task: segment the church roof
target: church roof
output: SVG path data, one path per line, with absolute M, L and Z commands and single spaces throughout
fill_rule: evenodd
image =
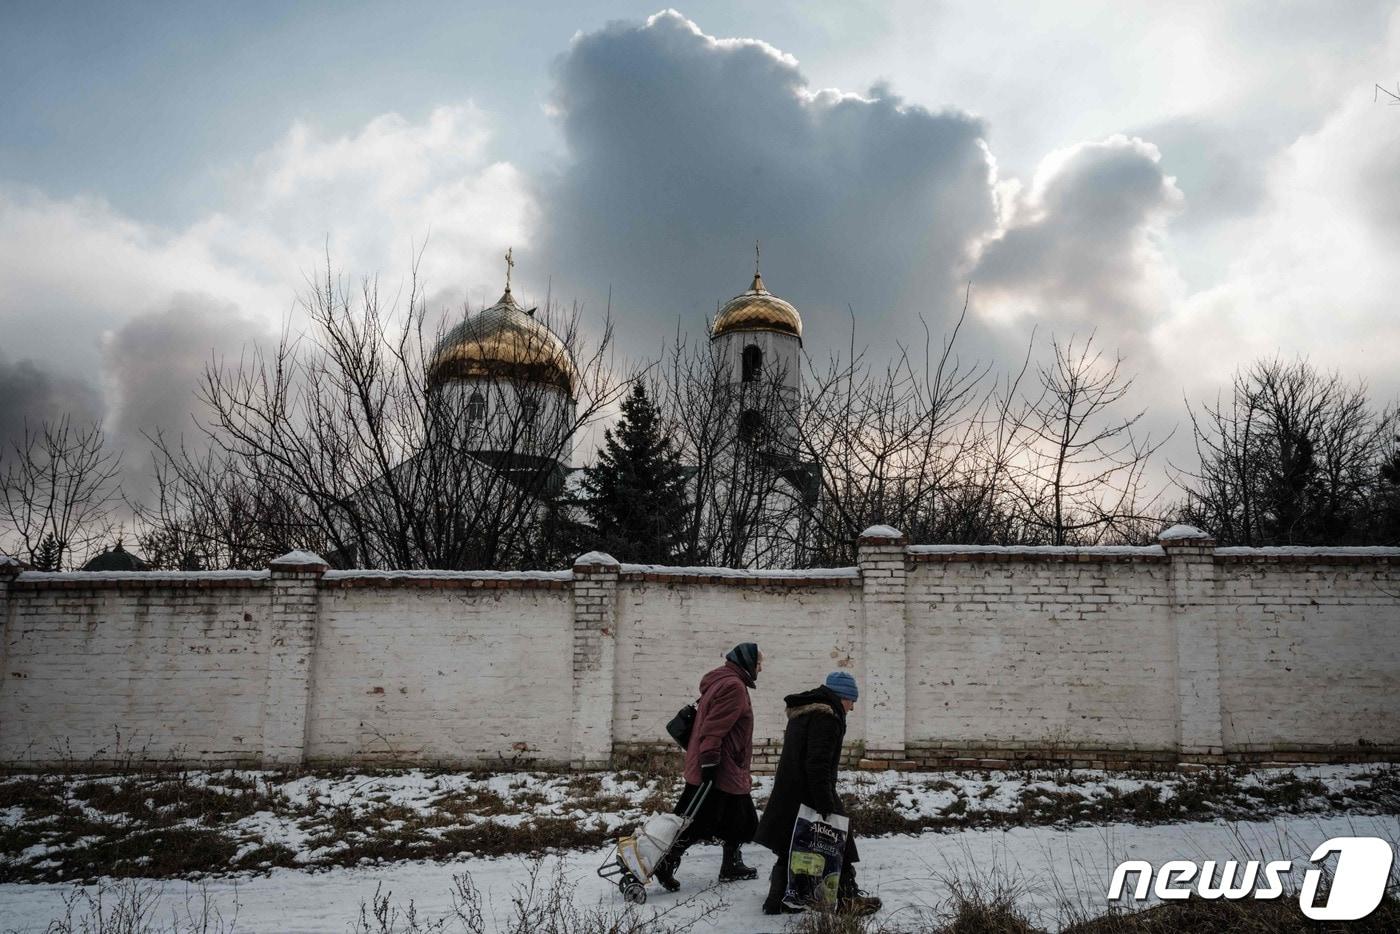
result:
M 119 540 L 110 550 L 104 551 L 90 560 L 83 566 L 82 571 L 143 571 L 148 570 L 148 565 L 138 556 L 126 551 Z
M 429 373 L 431 382 L 480 377 L 513 379 L 554 385 L 574 395 L 578 376 L 572 356 L 563 341 L 543 323 L 534 317 L 535 308 L 524 309 L 515 300 L 508 286 L 496 304 L 466 319 L 448 331 L 435 347 Z
M 767 290 L 760 274 L 755 272 L 751 288 L 729 300 L 717 313 L 712 329 L 712 339 L 727 333 L 743 331 L 768 331 L 791 335 L 800 338 L 802 334 L 802 322 L 797 310 L 792 304 L 774 295 Z

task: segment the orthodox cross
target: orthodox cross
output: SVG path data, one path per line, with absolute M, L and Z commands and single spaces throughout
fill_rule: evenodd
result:
M 505 256 L 506 268 L 506 291 L 510 292 L 511 274 L 515 264 L 513 260 L 513 247 L 507 249 Z

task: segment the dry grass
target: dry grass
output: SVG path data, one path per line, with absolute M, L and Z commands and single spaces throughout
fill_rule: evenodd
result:
M 101 877 L 198 878 L 204 875 L 295 866 L 313 868 L 473 856 L 521 855 L 598 846 L 631 830 L 645 815 L 669 810 L 681 790 L 680 778 L 634 772 L 535 776 L 413 772 L 417 797 L 404 798 L 400 772 L 249 773 L 129 770 L 115 774 L 49 774 L 0 776 L 0 847 L 0 882 L 69 882 Z M 917 811 L 894 790 L 872 790 L 857 777 L 845 792 L 853 825 L 862 836 L 985 827 L 1258 819 L 1290 813 L 1400 813 L 1400 770 L 1389 766 L 1366 773 L 1346 794 L 1330 792 L 1314 778 L 1288 773 L 1254 776 L 1238 768 L 1156 777 L 1153 786 L 1091 795 L 1067 773 L 1038 774 L 1036 787 L 1023 787 L 1009 809 L 993 800 L 1003 785 L 981 787 L 943 778 L 926 779 L 917 790 L 944 794 L 949 802 L 935 812 Z

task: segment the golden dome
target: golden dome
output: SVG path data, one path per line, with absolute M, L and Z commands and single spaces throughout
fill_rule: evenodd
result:
M 715 318 L 712 330 L 712 338 L 736 331 L 770 331 L 794 336 L 800 339 L 802 332 L 801 318 L 793 305 L 768 292 L 760 275 L 756 272 L 750 289 L 729 300 L 720 310 Z
M 557 386 L 573 396 L 578 376 L 571 354 L 562 340 L 534 316 L 535 309 L 526 310 L 516 303 L 508 287 L 495 305 L 467 318 L 447 332 L 435 348 L 429 371 L 430 382 L 482 377 L 514 379 Z

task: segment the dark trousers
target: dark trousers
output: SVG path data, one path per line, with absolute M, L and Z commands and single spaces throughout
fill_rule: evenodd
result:
M 855 864 L 859 859 L 853 835 L 848 834 L 843 855 L 841 872 L 837 895 L 841 898 L 856 892 Z M 774 907 L 778 906 L 782 901 L 787 885 L 788 851 L 776 853 L 777 858 L 770 874 L 770 889 L 764 904 Z

